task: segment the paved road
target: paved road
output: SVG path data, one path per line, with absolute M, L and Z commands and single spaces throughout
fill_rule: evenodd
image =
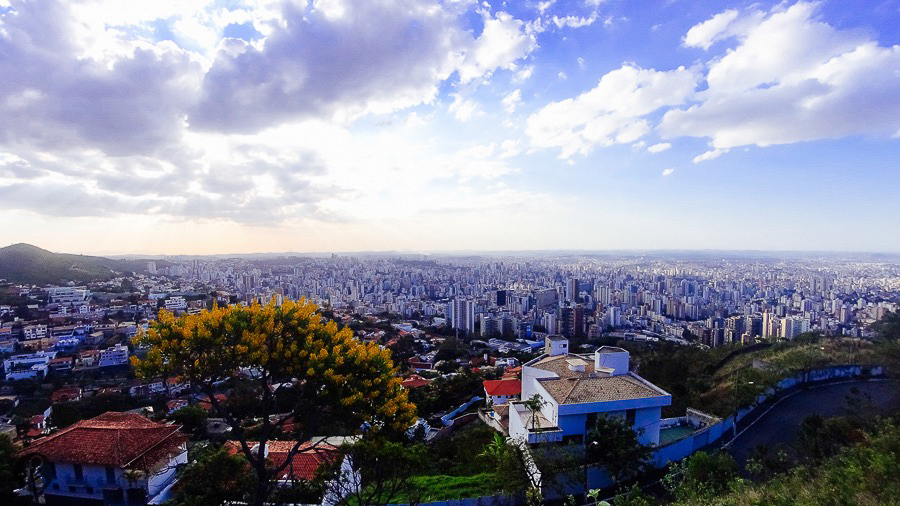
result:
M 784 399 L 767 413 L 763 415 L 747 430 L 737 438 L 731 448 L 731 453 L 742 468 L 749 453 L 759 444 L 766 445 L 770 450 L 782 445 L 788 445 L 794 442 L 799 425 L 806 416 L 815 413 L 825 417 L 846 415 L 845 406 L 846 398 L 855 386 L 862 393 L 867 393 L 876 407 L 885 408 L 900 403 L 900 383 L 889 381 L 856 381 L 851 383 L 833 384 L 801 391 L 790 397 Z

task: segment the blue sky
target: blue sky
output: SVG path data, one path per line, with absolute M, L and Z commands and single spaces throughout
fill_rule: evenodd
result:
M 900 251 L 900 234 L 890 233 L 900 181 L 900 2 L 543 1 L 533 2 L 308 1 L 100 0 L 31 2 L 0 0 L 0 207 L 7 243 L 28 242 L 54 250 L 93 253 L 209 253 L 275 251 L 591 249 L 714 249 Z

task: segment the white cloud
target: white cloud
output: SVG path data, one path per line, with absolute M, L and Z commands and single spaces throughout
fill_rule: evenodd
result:
M 533 75 L 534 69 L 534 65 L 528 65 L 524 66 L 515 73 L 513 77 L 513 83 L 521 83 L 529 79 Z
M 693 163 L 697 163 L 714 159 L 728 152 L 728 149 L 713 149 L 696 156 L 692 159 Z
M 558 79 L 561 80 L 567 80 L 568 77 L 566 73 L 562 71 L 559 71 L 557 75 Z
M 527 24 L 504 12 L 497 12 L 493 17 L 485 11 L 484 18 L 484 28 L 482 33 L 474 43 L 473 47 L 466 52 L 458 70 L 461 81 L 465 83 L 499 69 L 515 70 L 516 66 L 516 61 L 526 56 L 537 47 L 536 37 Z
M 568 158 L 576 154 L 587 154 L 597 145 L 603 146 L 634 143 L 649 131 L 651 127 L 645 116 L 661 108 L 684 103 L 694 92 L 696 77 L 692 71 L 682 67 L 669 71 L 659 71 L 627 65 L 603 75 L 595 88 L 574 98 L 551 103 L 528 118 L 526 132 L 534 148 L 561 148 L 561 158 Z
M 671 175 L 676 170 L 673 168 L 667 168 L 662 171 L 661 175 L 665 177 Z
M 729 33 L 728 30 L 729 25 L 738 17 L 739 13 L 736 9 L 729 9 L 714 16 L 708 20 L 694 26 L 688 31 L 683 40 L 685 46 L 690 47 L 699 47 L 705 50 L 709 48 L 713 43 L 719 40 Z
M 597 13 L 595 10 L 590 16 L 586 17 L 574 16 L 572 15 L 561 17 L 554 15 L 551 19 L 552 23 L 558 28 L 562 28 L 566 27 L 571 28 L 579 28 L 592 25 L 597 19 Z
M 657 153 L 665 151 L 671 148 L 672 144 L 670 143 L 659 143 L 649 146 L 647 149 L 648 152 L 653 153 Z
M 503 98 L 501 102 L 504 107 L 505 111 L 510 114 L 514 112 L 522 102 L 521 93 L 521 89 L 517 89 L 512 92 L 508 94 Z
M 449 111 L 453 113 L 455 118 L 460 121 L 465 122 L 480 114 L 478 103 L 471 99 L 465 98 L 460 92 L 453 95 L 454 100 L 449 107 Z
M 888 135 L 896 131 L 900 122 L 900 46 L 884 47 L 869 39 L 862 32 L 838 30 L 814 17 L 817 4 L 800 2 L 784 10 L 776 10 L 763 17 L 740 37 L 738 46 L 710 64 L 707 77 L 708 89 L 702 93 L 701 102 L 683 110 L 676 109 L 666 112 L 660 124 L 660 132 L 663 137 L 693 136 L 710 138 L 711 151 L 698 156 L 695 161 L 708 160 L 730 148 L 748 145 L 763 146 L 861 134 Z

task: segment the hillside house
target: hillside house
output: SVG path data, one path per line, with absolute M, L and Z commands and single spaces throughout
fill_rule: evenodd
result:
M 625 349 L 603 346 L 592 355 L 569 353 L 567 340 L 558 336 L 549 336 L 546 340 L 545 353 L 525 364 L 522 371 L 522 389 L 521 398 L 525 400 L 538 396 L 542 403 L 541 409 L 532 413 L 522 401 L 510 403 L 508 424 L 510 436 L 523 439 L 529 443 L 570 441 L 582 443 L 598 416 L 621 416 L 638 432 L 641 443 L 659 445 L 661 407 L 671 405 L 671 395 L 629 370 L 629 354 Z
M 522 390 L 521 380 L 514 378 L 506 378 L 508 379 L 490 380 L 485 380 L 483 384 L 487 400 L 489 405 L 500 405 L 505 404 L 513 400 L 518 400 Z
M 108 412 L 94 418 L 81 421 L 61 431 L 36 441 L 20 453 L 20 459 L 39 459 L 45 485 L 44 496 L 46 505 L 132 505 L 145 504 L 175 480 L 176 467 L 187 462 L 186 442 L 188 438 L 178 430 L 180 426 L 156 423 L 136 414 Z

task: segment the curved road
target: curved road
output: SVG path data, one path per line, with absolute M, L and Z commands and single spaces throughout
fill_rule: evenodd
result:
M 895 406 L 900 400 L 900 394 L 897 381 L 854 381 L 849 383 L 830 384 L 801 391 L 783 400 L 757 419 L 745 432 L 741 433 L 731 446 L 730 452 L 742 468 L 745 464 L 747 457 L 756 446 L 762 444 L 773 450 L 779 446 L 790 445 L 796 438 L 797 430 L 804 417 L 814 413 L 826 417 L 846 415 L 845 405 L 847 397 L 855 386 L 863 394 L 868 394 L 874 406 L 880 408 Z

